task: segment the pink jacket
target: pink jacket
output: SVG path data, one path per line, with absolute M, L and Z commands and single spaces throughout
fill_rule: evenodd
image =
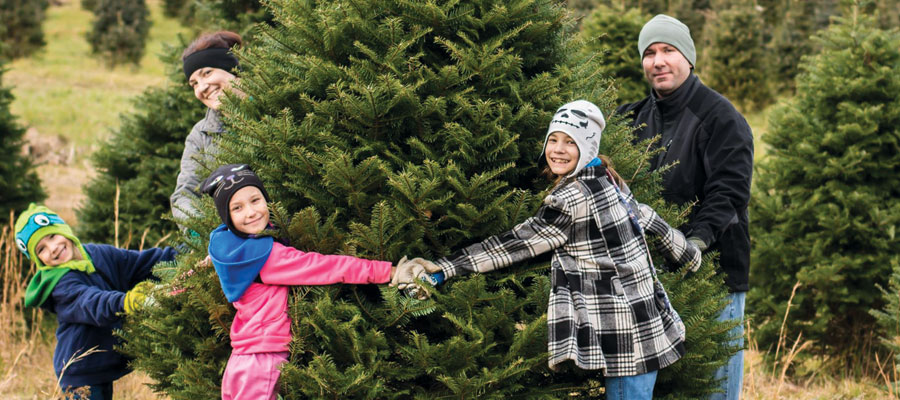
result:
M 339 283 L 358 284 L 387 283 L 390 278 L 391 263 L 338 255 L 324 255 L 312 252 L 307 253 L 275 242 L 268 258 L 260 272 L 260 279 L 263 283 L 252 283 L 239 299 L 232 303 L 237 311 L 230 332 L 233 354 L 249 354 L 287 351 L 291 336 L 290 327 L 291 321 L 287 313 L 287 300 L 290 286 L 303 285 L 327 285 Z

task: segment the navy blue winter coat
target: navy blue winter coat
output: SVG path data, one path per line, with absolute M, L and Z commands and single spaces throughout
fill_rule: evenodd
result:
M 130 372 L 126 358 L 112 348 L 120 342 L 111 332 L 121 326 L 121 315 L 124 311 L 123 303 L 126 292 L 142 281 L 151 278 L 151 268 L 159 262 L 174 260 L 176 253 L 173 248 L 153 248 L 141 251 L 119 249 L 111 245 L 85 244 L 84 248 L 92 259 L 96 272 L 92 274 L 72 270 L 62 277 L 42 307 L 57 314 L 58 324 L 56 335 L 58 342 L 54 353 L 53 362 L 57 378 L 62 372 L 63 366 L 73 357 L 95 347 L 103 352 L 94 353 L 68 366 L 59 384 L 62 388 L 101 384 L 114 381 Z

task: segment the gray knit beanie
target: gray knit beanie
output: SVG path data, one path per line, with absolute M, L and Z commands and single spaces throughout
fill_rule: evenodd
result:
M 644 25 L 639 35 L 638 48 L 641 59 L 645 50 L 654 43 L 660 42 L 670 44 L 679 50 L 690 63 L 692 67 L 695 66 L 696 58 L 696 52 L 694 43 L 691 37 L 689 28 L 682 22 L 672 17 L 662 14 L 658 14 Z

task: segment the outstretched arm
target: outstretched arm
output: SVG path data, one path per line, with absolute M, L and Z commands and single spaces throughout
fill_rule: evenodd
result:
M 481 242 L 469 246 L 435 262 L 442 270 L 446 278 L 466 273 L 477 272 L 486 272 L 502 268 L 523 260 L 531 258 L 561 246 L 568 240 L 568 233 L 572 218 L 566 209 L 564 201 L 557 196 L 551 195 L 545 199 L 544 203 L 535 216 L 526 220 L 504 234 L 493 236 Z
M 643 204 L 638 204 L 639 221 L 646 234 L 656 236 L 660 238 L 657 245 L 657 250 L 661 252 L 667 260 L 677 265 L 676 270 L 686 266 L 690 271 L 695 271 L 699 268 L 701 261 L 701 253 L 697 246 L 686 239 L 683 233 L 678 230 L 673 228 L 653 210 L 650 206 Z
M 339 283 L 358 284 L 385 283 L 389 281 L 391 276 L 391 262 L 368 260 L 350 256 L 338 255 L 324 255 L 313 252 L 305 252 L 275 242 L 268 258 L 260 271 L 260 278 L 265 284 L 282 285 L 326 285 Z

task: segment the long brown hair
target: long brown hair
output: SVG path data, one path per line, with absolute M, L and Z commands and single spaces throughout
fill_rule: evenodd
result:
M 243 43 L 240 35 L 234 32 L 228 31 L 219 31 L 215 32 L 204 34 L 195 39 L 184 51 L 182 55 L 182 60 L 196 52 L 210 48 L 224 48 L 229 49 L 233 47 L 240 47 Z
M 601 160 L 608 170 L 614 179 L 617 185 L 622 185 L 624 181 L 614 168 L 608 156 L 601 154 L 597 156 Z M 548 178 L 554 185 L 558 185 L 564 176 L 554 174 L 550 169 L 549 164 L 543 168 L 542 174 Z

